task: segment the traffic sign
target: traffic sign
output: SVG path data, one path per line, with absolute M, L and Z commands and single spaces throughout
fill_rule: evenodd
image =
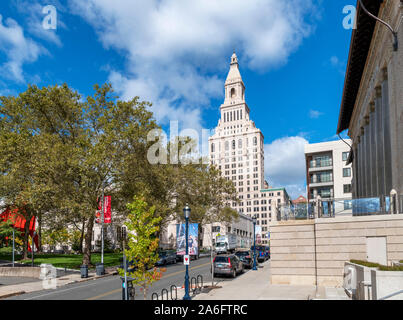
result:
M 190 263 L 190 256 L 188 255 L 184 255 L 184 265 L 189 265 Z

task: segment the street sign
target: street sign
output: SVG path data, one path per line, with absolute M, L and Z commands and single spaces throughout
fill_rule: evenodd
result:
M 184 265 L 190 265 L 190 256 L 188 255 L 184 255 L 184 259 L 183 262 L 184 260 Z

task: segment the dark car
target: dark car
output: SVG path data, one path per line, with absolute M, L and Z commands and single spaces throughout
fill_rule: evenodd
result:
M 242 262 L 245 268 L 252 268 L 253 266 L 253 252 L 252 252 L 249 250 L 246 250 L 242 251 L 236 251 L 235 254 Z
M 126 267 L 127 269 L 126 270 L 128 273 L 135 272 L 133 271 L 137 269 L 137 266 L 133 260 L 130 261 L 126 260 Z M 123 259 L 120 259 L 122 263 L 121 262 L 120 268 L 123 269 L 124 269 Z
M 175 264 L 177 263 L 176 257 L 176 253 L 174 252 L 162 251 L 160 252 L 159 253 L 159 260 L 156 264 L 156 265 L 160 265 Z
M 215 257 L 213 261 L 214 267 L 214 276 L 219 275 L 217 274 L 224 275 L 229 275 L 235 278 L 237 274 L 243 273 L 244 271 L 244 266 L 241 260 L 235 255 L 220 255 Z

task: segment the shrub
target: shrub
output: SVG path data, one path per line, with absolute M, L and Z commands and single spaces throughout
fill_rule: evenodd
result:
M 372 268 L 378 268 L 378 270 L 383 271 L 403 271 L 403 266 L 387 266 L 376 263 L 369 262 L 365 261 L 357 260 L 350 260 L 350 262 Z

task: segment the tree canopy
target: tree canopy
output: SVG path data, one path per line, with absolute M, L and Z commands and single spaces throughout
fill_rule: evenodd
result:
M 85 241 L 83 263 L 91 265 L 91 241 L 94 224 L 94 216 L 103 188 L 106 195 L 111 195 L 113 212 L 124 219 L 130 213 L 126 205 L 141 193 L 147 203 L 155 208 L 153 214 L 160 219 L 160 226 L 173 218 L 181 218 L 181 212 L 185 202 L 192 206 L 192 221 L 202 224 L 218 221 L 229 221 L 237 216 L 237 212 L 229 208 L 229 202 L 237 201 L 236 191 L 231 181 L 225 180 L 215 168 L 202 163 L 150 163 L 147 155 L 154 142 L 147 138 L 152 130 L 160 129 L 150 110 L 151 104 L 136 97 L 127 101 L 119 100 L 110 84 L 94 85 L 94 94 L 84 99 L 67 84 L 39 88 L 32 85 L 17 96 L 0 96 L 0 200 L 4 207 L 19 208 L 28 221 L 35 215 L 42 226 L 56 231 L 71 225 L 78 226 Z M 183 137 L 176 142 L 183 145 L 192 141 Z M 25 232 L 24 248 L 27 255 L 28 232 Z M 171 144 L 163 146 L 168 155 L 172 151 Z

